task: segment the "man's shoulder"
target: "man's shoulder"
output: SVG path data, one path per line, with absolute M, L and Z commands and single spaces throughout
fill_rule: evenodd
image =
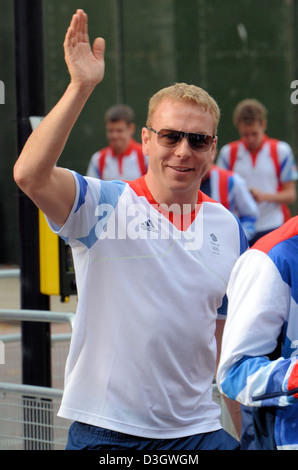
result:
M 297 303 L 298 301 L 298 287 L 297 264 L 298 238 L 298 216 L 296 216 L 288 221 L 288 222 L 278 229 L 270 233 L 254 245 L 251 250 L 255 251 L 259 250 L 267 255 L 267 256 L 275 266 L 284 282 L 291 288 L 292 295 Z
M 274 249 L 282 243 L 287 241 L 296 237 L 295 242 L 298 248 L 298 216 L 293 217 L 279 228 L 271 232 L 263 237 L 254 244 L 252 248 L 261 251 L 268 254 L 272 250 Z
M 286 141 L 271 137 L 267 137 L 266 140 L 266 142 L 268 142 L 272 148 L 276 147 L 276 151 L 278 152 L 278 154 L 284 155 L 282 154 L 289 155 L 291 152 L 292 154 L 292 149 L 289 143 L 286 142 Z
M 226 161 L 234 159 L 238 153 L 238 151 L 245 148 L 244 143 L 240 140 L 234 140 L 229 142 L 228 142 L 222 146 L 219 152 L 217 162 L 220 165 L 222 159 L 226 160 Z

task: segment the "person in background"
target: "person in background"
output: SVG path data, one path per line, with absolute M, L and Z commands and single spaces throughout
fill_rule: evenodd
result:
M 256 224 L 256 235 L 250 241 L 251 246 L 261 237 L 282 225 L 291 215 L 287 206 L 296 201 L 296 189 L 297 169 L 292 150 L 288 143 L 268 137 L 265 132 L 267 127 L 267 109 L 256 99 L 247 99 L 242 101 L 236 106 L 233 117 L 233 121 L 239 132 L 241 138 L 222 147 L 219 153 L 217 161 L 218 166 L 239 174 L 246 182 L 247 186 L 258 204 L 259 214 Z
M 143 155 L 142 144 L 135 141 L 133 137 L 135 133 L 134 111 L 128 106 L 121 104 L 117 104 L 108 109 L 104 116 L 105 124 L 106 134 L 109 145 L 93 154 L 89 163 L 87 170 L 87 175 L 105 180 L 123 180 L 128 181 L 133 180 L 145 174 L 147 169 L 147 157 Z
M 255 226 L 258 214 L 258 208 L 256 202 L 247 188 L 244 179 L 234 172 L 223 169 L 214 164 L 213 163 L 210 169 L 203 179 L 200 188 L 204 193 L 222 204 L 239 218 L 247 238 L 249 242 L 255 235 L 256 231 Z
M 298 216 L 294 216 L 280 227 L 265 236 L 238 259 L 232 271 L 228 287 L 228 313 L 222 343 L 221 356 L 217 376 L 217 384 L 223 394 L 242 403 L 243 409 L 241 448 L 251 450 L 298 449 L 298 428 L 297 424 L 298 408 L 298 272 L 297 268 L 298 248 Z

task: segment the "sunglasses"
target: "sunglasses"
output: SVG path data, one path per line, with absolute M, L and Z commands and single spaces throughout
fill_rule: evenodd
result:
M 145 127 L 149 130 L 157 134 L 157 142 L 162 146 L 172 148 L 176 147 L 181 142 L 183 138 L 187 138 L 189 146 L 195 151 L 202 152 L 209 151 L 213 142 L 216 140 L 216 137 L 211 137 L 213 136 L 197 133 L 188 133 L 181 131 L 162 129 L 158 131 L 150 127 Z

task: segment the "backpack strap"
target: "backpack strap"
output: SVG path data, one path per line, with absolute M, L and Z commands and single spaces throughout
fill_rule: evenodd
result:
M 232 172 L 228 171 L 223 171 L 219 168 L 217 168 L 218 176 L 220 200 L 221 204 L 228 209 L 230 208 L 229 195 L 229 179 L 232 174 Z
M 98 166 L 99 178 L 103 179 L 103 173 L 105 165 L 106 157 L 108 148 L 105 148 L 100 151 L 99 150 L 100 156 L 98 162 Z
M 279 181 L 280 173 L 280 167 L 278 158 L 277 145 L 279 141 L 276 139 L 270 139 L 270 155 L 272 159 L 276 170 L 276 174 Z
M 237 159 L 237 155 L 240 141 L 234 141 L 229 144 L 230 148 L 230 161 L 229 170 L 232 172 Z
M 281 188 L 280 175 L 281 170 L 278 158 L 277 145 L 279 141 L 276 139 L 270 139 L 270 155 L 273 161 L 276 170 L 276 174 L 278 179 L 278 190 L 282 189 Z M 290 210 L 288 206 L 284 204 L 281 204 L 281 206 L 284 218 L 284 222 L 285 222 L 291 218 L 291 214 Z

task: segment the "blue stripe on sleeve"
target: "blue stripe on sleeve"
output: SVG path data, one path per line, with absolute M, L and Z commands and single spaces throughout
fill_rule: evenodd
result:
M 228 197 L 230 206 L 230 210 L 233 211 L 234 209 L 234 205 L 235 205 L 232 197 L 232 201 L 231 198 L 232 191 L 234 187 L 234 178 L 230 176 L 228 179 Z
M 77 206 L 75 210 L 75 214 L 85 202 L 85 200 L 87 192 L 87 188 L 88 184 L 85 178 L 81 175 L 76 172 L 74 172 L 75 175 L 79 184 L 79 194 Z
M 239 229 L 240 243 L 240 255 L 244 253 L 248 248 L 249 246 L 247 238 L 245 234 L 242 226 L 241 223 L 236 215 L 233 214 L 233 215 L 237 221 Z
M 98 205 L 104 208 L 103 212 L 99 211 L 98 212 L 96 224 L 92 227 L 88 235 L 77 239 L 89 249 L 97 242 L 98 238 L 108 219 L 117 205 L 119 198 L 123 192 L 125 187 L 127 183 L 119 180 L 115 181 L 101 181 L 100 188 L 100 199 Z M 81 177 L 77 174 L 79 180 L 80 188 L 81 193 L 79 198 L 80 204 L 80 208 L 85 201 L 85 196 L 84 192 L 88 184 L 85 178 Z M 86 181 L 86 185 L 82 182 L 82 178 L 85 182 Z M 102 224 L 99 223 L 103 220 Z
M 276 365 L 276 366 L 271 372 L 268 378 L 268 380 L 266 388 L 266 394 L 270 394 L 276 392 L 280 392 L 281 390 L 281 385 L 283 382 L 285 377 L 291 361 L 289 360 L 285 360 L 283 361 L 279 361 Z
M 110 181 L 105 181 L 101 180 L 101 189 L 100 200 L 99 204 L 109 204 L 113 206 L 113 208 L 115 208 L 118 202 L 119 197 L 120 197 L 124 190 L 127 184 L 127 183 L 124 182 L 120 180 Z
M 230 398 L 235 400 L 239 393 L 246 387 L 247 383 L 247 378 L 269 363 L 269 359 L 264 357 L 257 357 L 243 356 L 230 370 L 225 380 L 221 384 L 222 391 Z

